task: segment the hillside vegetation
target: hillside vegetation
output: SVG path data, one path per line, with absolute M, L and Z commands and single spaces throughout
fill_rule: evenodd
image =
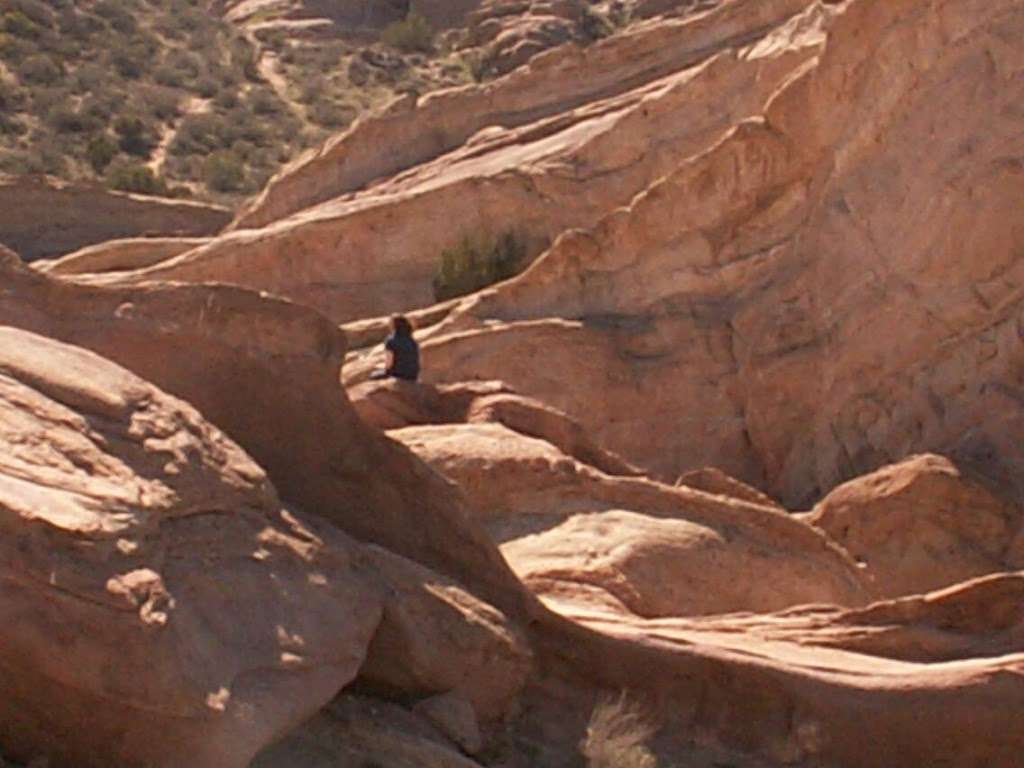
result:
M 487 4 L 447 31 L 416 12 L 377 27 L 346 26 L 323 18 L 295 22 L 271 7 L 243 18 L 222 17 L 202 0 L 0 0 L 0 173 L 45 173 L 69 180 L 101 180 L 113 189 L 232 202 L 257 192 L 282 165 L 346 127 L 362 113 L 407 92 L 421 93 L 498 75 L 542 48 L 588 35 L 572 31 L 592 29 L 595 14 L 571 3 L 567 30 L 503 58 L 488 21 L 497 12 L 502 20 L 529 17 L 530 8 L 489 10 Z M 307 34 L 303 23 L 320 24 L 320 34 Z

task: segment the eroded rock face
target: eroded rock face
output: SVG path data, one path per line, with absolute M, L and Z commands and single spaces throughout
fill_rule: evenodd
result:
M 915 457 L 849 482 L 834 490 L 817 505 L 808 519 L 845 548 L 852 556 L 865 563 L 880 595 L 893 596 L 922 593 L 995 572 L 1009 570 L 1012 542 L 1024 519 L 1020 509 L 968 479 L 947 459 L 932 455 Z
M 7 327 L 0 329 L 0 489 L 0 620 L 5 628 L 0 646 L 0 740 L 13 756 L 48 756 L 57 764 L 84 766 L 245 766 L 258 750 L 310 716 L 356 675 L 381 617 L 380 590 L 358 570 L 350 541 L 338 533 L 318 532 L 284 509 L 263 471 L 239 448 L 189 406 L 91 352 Z
M 213 205 L 112 192 L 99 185 L 77 185 L 42 176 L 0 176 L 0 242 L 16 252 L 27 261 L 64 255 L 86 246 L 120 238 L 147 236 L 170 236 L 195 237 L 213 235 L 225 227 L 232 217 L 228 209 Z
M 366 697 L 345 694 L 321 712 L 276 744 L 268 748 L 253 761 L 252 768 L 359 768 L 376 765 L 392 768 L 480 768 L 479 764 L 459 752 L 459 748 L 425 718 L 394 704 Z
M 323 517 L 362 541 L 371 541 L 464 583 L 478 594 L 513 614 L 523 610 L 524 592 L 484 532 L 468 521 L 458 492 L 404 448 L 367 427 L 354 412 L 337 380 L 346 340 L 336 327 L 313 311 L 291 303 L 224 286 L 148 285 L 133 289 L 90 288 L 41 275 L 0 252 L 0 321 L 92 349 L 192 404 L 247 451 L 264 468 L 285 501 Z
M 872 595 L 853 561 L 805 523 L 788 516 L 784 511 L 683 488 L 672 488 L 644 480 L 608 476 L 565 455 L 551 444 L 493 423 L 410 427 L 388 432 L 461 488 L 477 514 L 502 546 L 503 555 L 530 590 L 556 606 L 566 602 L 643 616 L 683 616 L 741 611 L 770 611 L 805 603 L 860 605 Z
M 408 426 L 435 424 L 487 423 L 502 424 L 520 434 L 538 438 L 554 445 L 561 451 L 608 474 L 617 475 L 640 475 L 640 470 L 594 442 L 580 423 L 567 415 L 537 400 L 517 394 L 500 381 L 477 381 L 438 386 L 389 379 L 362 383 L 352 388 L 349 395 L 356 411 L 368 424 L 383 430 L 397 429 Z
M 207 242 L 209 238 L 170 238 L 152 237 L 148 238 L 132 238 L 107 241 L 86 247 L 55 259 L 43 259 L 33 262 L 33 267 L 43 272 L 58 275 L 91 274 L 124 271 L 147 267 L 195 248 Z
M 597 441 L 666 480 L 696 467 L 715 466 L 764 490 L 790 507 L 808 506 L 839 482 L 915 452 L 936 451 L 1019 488 L 1023 423 L 1011 403 L 1020 387 L 1021 352 L 1017 295 L 1024 175 L 1006 148 L 1020 146 L 1014 114 L 1024 95 L 1020 51 L 1004 41 L 1019 38 L 1024 22 L 1014 4 L 948 0 L 935 4 L 860 1 L 815 6 L 753 52 L 782 48 L 817 28 L 824 36 L 813 60 L 801 59 L 754 117 L 712 135 L 663 179 L 586 232 L 567 233 L 523 275 L 463 302 L 422 333 L 428 382 L 496 378 L 577 418 Z M 365 374 L 356 360 L 345 374 L 352 383 Z M 964 119 L 937 122 L 937 106 Z
M 787 34 L 791 46 L 739 47 L 802 9 L 807 0 L 741 1 L 722 9 L 715 20 L 699 18 L 637 28 L 584 49 L 566 45 L 534 58 L 528 66 L 492 83 L 436 92 L 421 99 L 405 97 L 331 142 L 312 157 L 281 175 L 239 220 L 234 231 L 180 257 L 117 280 L 223 281 L 270 291 L 311 305 L 339 322 L 433 303 L 432 281 L 442 253 L 468 239 L 481 244 L 512 232 L 531 259 L 567 228 L 592 226 L 611 209 L 625 204 L 677 162 L 704 147 L 708 139 L 755 112 L 797 64 L 812 57 L 820 48 L 820 30 Z
M 370 547 L 367 551 L 372 571 L 388 593 L 380 626 L 368 651 L 367 660 L 359 676 L 363 683 L 389 695 L 398 693 L 407 698 L 454 692 L 469 702 L 477 716 L 491 720 L 505 713 L 523 686 L 532 667 L 532 653 L 525 635 L 501 612 L 472 594 L 464 586 L 380 548 Z

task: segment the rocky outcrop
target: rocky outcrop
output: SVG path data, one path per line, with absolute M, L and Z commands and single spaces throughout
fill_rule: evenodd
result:
M 569 600 L 645 616 L 681 616 L 742 611 L 771 611 L 803 603 L 862 604 L 871 594 L 853 561 L 804 523 L 789 517 L 784 511 L 681 488 L 671 488 L 645 480 L 611 477 L 570 458 L 546 441 L 520 435 L 499 424 L 469 424 L 408 427 L 387 433 L 409 446 L 433 467 L 460 486 L 475 511 L 498 541 L 511 566 L 532 592 L 557 602 Z
M 318 533 L 284 508 L 262 470 L 241 450 L 188 406 L 95 354 L 22 331 L 0 328 L 0 617 L 5 628 L 0 650 L 0 742 L 12 756 L 47 755 L 56 765 L 245 766 L 257 751 L 306 719 L 356 676 L 381 616 L 379 588 L 361 574 L 348 539 L 330 531 Z
M 583 49 L 568 45 L 535 58 L 530 65 L 490 84 L 436 92 L 419 101 L 410 95 L 362 122 L 272 183 L 232 232 L 175 259 L 118 280 L 224 281 L 273 292 L 310 304 L 339 322 L 434 302 L 432 282 L 442 252 L 465 241 L 482 242 L 511 232 L 531 258 L 567 228 L 592 226 L 609 210 L 626 203 L 678 161 L 701 149 L 712 136 L 756 112 L 787 74 L 818 51 L 823 36 L 814 26 L 779 32 L 784 40 L 755 47 L 751 42 L 767 31 L 763 25 L 792 17 L 806 3 L 795 0 L 736 1 L 711 20 L 703 18 L 638 28 Z
M 362 696 L 344 695 L 283 740 L 264 751 L 252 762 L 252 768 L 342 768 L 377 765 L 389 768 L 480 768 L 478 763 L 460 753 L 458 747 L 425 717 L 411 712 L 397 705 Z
M 148 285 L 132 289 L 90 288 L 41 275 L 0 253 L 0 322 L 86 347 L 126 367 L 169 392 L 188 401 L 239 444 L 264 468 L 285 501 L 324 517 L 361 540 L 373 542 L 469 585 L 481 596 L 514 613 L 522 608 L 523 591 L 485 533 L 467 522 L 459 494 L 406 449 L 371 430 L 356 416 L 338 383 L 338 371 L 345 347 L 344 336 L 320 315 L 298 305 L 226 286 Z
M 729 476 L 720 470 L 712 467 L 704 467 L 684 473 L 677 479 L 676 484 L 715 494 L 719 494 L 760 505 L 781 508 L 775 501 L 757 489 Z
M 595 443 L 579 423 L 567 415 L 536 400 L 518 395 L 501 382 L 466 382 L 436 387 L 393 379 L 366 382 L 351 389 L 349 393 L 353 406 L 362 419 L 376 428 L 387 430 L 409 426 L 433 424 L 488 423 L 503 424 L 519 434 L 538 438 L 552 444 L 566 454 L 611 475 L 641 475 L 640 470 Z
M 376 580 L 385 586 L 388 594 L 381 623 L 369 649 L 367 661 L 360 673 L 360 682 L 388 696 L 425 697 L 435 694 L 453 693 L 469 702 L 476 716 L 493 719 L 507 712 L 531 670 L 531 651 L 527 639 L 505 615 L 475 596 L 464 586 L 384 550 L 371 546 L 367 551 Z
M 0 176 L 0 242 L 16 252 L 27 261 L 60 256 L 90 245 L 121 238 L 169 236 L 202 237 L 216 234 L 229 223 L 232 214 L 228 209 L 207 204 L 135 195 L 111 191 L 99 185 L 74 184 L 42 176 Z
M 1021 510 L 966 477 L 949 461 L 939 456 L 917 456 L 844 484 L 833 491 L 817 505 L 808 519 L 866 565 L 880 593 L 889 596 L 922 593 L 999 571 L 1013 569 L 1008 561 L 1014 536 L 1024 522 Z
M 1017 212 L 1024 197 L 1016 130 L 1006 117 L 1021 100 L 1022 59 L 1004 40 L 1016 38 L 1023 22 L 1012 5 L 945 0 L 935 5 L 858 1 L 813 6 L 782 35 L 753 46 L 751 51 L 777 50 L 800 29 L 824 34 L 813 60 L 800 60 L 756 116 L 711 136 L 663 179 L 590 230 L 566 234 L 522 276 L 463 302 L 421 334 L 429 382 L 496 378 L 575 417 L 600 444 L 666 479 L 700 466 L 716 466 L 793 507 L 809 505 L 838 483 L 914 452 L 937 451 L 1019 491 L 1022 423 L 1013 415 L 1021 356 L 1016 272 L 1022 268 Z M 935 124 L 935 104 L 964 118 Z M 351 383 L 363 377 L 363 364 L 353 360 L 345 374 Z M 557 369 L 536 364 L 556 354 Z
M 41 259 L 33 262 L 32 266 L 43 272 L 60 275 L 92 274 L 132 270 L 147 267 L 178 255 L 208 242 L 208 238 L 170 238 L 148 237 L 107 241 L 78 250 L 55 259 Z

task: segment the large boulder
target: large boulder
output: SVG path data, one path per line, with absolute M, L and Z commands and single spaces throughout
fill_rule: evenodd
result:
M 296 304 L 231 287 L 150 284 L 130 289 L 88 287 L 43 275 L 0 253 L 0 321 L 91 349 L 194 405 L 205 417 L 235 440 L 264 468 L 285 501 L 325 518 L 357 538 L 375 543 L 460 581 L 475 593 L 515 615 L 523 613 L 526 595 L 485 532 L 468 520 L 459 492 L 400 445 L 365 425 L 354 412 L 337 380 L 346 342 L 340 330 L 316 312 Z
M 13 757 L 47 756 L 58 766 L 245 767 L 257 751 L 314 713 L 357 674 L 381 617 L 381 593 L 353 560 L 354 544 L 337 532 L 313 530 L 284 508 L 261 468 L 190 406 L 91 352 L 11 328 L 0 328 L 0 615 L 0 742 Z
M 804 603 L 862 605 L 871 594 L 854 562 L 820 533 L 776 507 L 706 493 L 686 487 L 673 488 L 643 479 L 608 476 L 575 460 L 541 439 L 524 436 L 496 423 L 408 427 L 388 432 L 464 490 L 473 510 L 502 545 L 502 553 L 530 590 L 556 605 L 569 601 L 644 616 L 677 616 L 744 611 L 770 611 Z
M 493 719 L 505 714 L 525 683 L 532 667 L 532 653 L 526 635 L 500 611 L 475 596 L 464 586 L 378 547 L 367 547 L 369 569 L 386 590 L 382 620 L 367 654 L 367 661 L 360 673 L 360 683 L 386 695 L 421 698 L 435 694 L 452 693 L 470 702 L 477 717 Z
M 846 483 L 831 492 L 814 509 L 808 520 L 844 547 L 854 557 L 865 564 L 879 594 L 889 596 L 922 593 L 1013 567 L 1011 544 L 1024 519 L 1020 509 L 964 475 L 951 461 L 937 455 L 916 456 Z

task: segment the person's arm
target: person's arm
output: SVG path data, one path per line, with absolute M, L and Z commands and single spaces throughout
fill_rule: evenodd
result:
M 393 341 L 390 337 L 385 343 L 385 371 L 389 372 L 393 369 L 394 361 Z

